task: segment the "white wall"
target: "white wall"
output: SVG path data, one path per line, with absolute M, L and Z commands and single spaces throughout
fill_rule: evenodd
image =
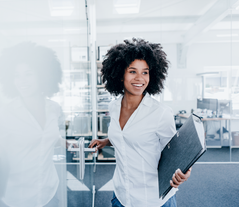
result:
M 163 45 L 166 52 L 171 63 L 171 67 L 169 69 L 169 73 L 166 85 L 171 93 L 172 101 L 166 101 L 167 104 L 172 107 L 175 114 L 180 110 L 184 109 L 188 112 L 192 109 L 196 109 L 196 98 L 200 95 L 201 83 L 201 77 L 195 75 L 198 73 L 206 72 L 211 69 L 209 68 L 218 66 L 218 71 L 223 66 L 237 66 L 239 65 L 239 60 L 238 56 L 239 52 L 239 43 L 233 43 L 233 46 L 229 43 L 203 43 L 199 44 L 192 44 L 189 48 L 187 55 L 187 69 L 181 69 L 177 67 L 177 51 L 176 44 L 169 44 Z M 168 92 L 167 88 L 164 93 Z

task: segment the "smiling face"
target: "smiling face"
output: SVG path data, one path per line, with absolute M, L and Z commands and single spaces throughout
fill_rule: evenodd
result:
M 25 97 L 34 96 L 32 95 L 40 94 L 40 90 L 38 82 L 38 79 L 36 74 L 28 65 L 24 64 L 18 64 L 15 69 L 14 78 L 14 83 L 17 90 L 20 96 Z
M 124 83 L 124 92 L 133 95 L 138 96 L 142 95 L 144 91 L 148 85 L 150 77 L 149 76 L 149 67 L 145 60 L 138 60 L 136 59 L 126 68 L 123 81 Z

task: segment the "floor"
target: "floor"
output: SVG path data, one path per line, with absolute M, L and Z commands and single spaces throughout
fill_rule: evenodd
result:
M 230 161 L 230 152 L 229 148 L 223 148 L 217 149 L 208 149 L 207 151 L 200 160 L 203 164 L 198 163 L 193 166 L 192 174 L 188 181 L 181 185 L 177 194 L 177 199 L 178 207 L 206 207 L 204 206 L 213 207 L 235 207 L 239 206 L 239 189 L 238 180 L 239 164 L 228 163 L 222 164 L 207 164 L 203 162 L 225 162 Z M 77 165 L 70 165 L 67 167 L 68 175 L 67 174 L 68 182 L 68 189 L 67 193 L 68 201 L 68 207 L 92 207 L 92 186 L 95 185 L 96 192 L 95 197 L 95 207 L 111 207 L 110 201 L 112 197 L 113 190 L 112 183 L 112 179 L 115 167 L 114 163 L 108 164 L 102 163 L 96 166 L 96 172 L 93 174 L 93 165 L 86 165 L 85 178 L 83 183 L 79 181 L 77 172 Z M 232 149 L 232 161 L 239 161 L 239 149 Z

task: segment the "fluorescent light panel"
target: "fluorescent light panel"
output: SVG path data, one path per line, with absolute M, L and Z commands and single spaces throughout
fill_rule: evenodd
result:
M 114 8 L 118 14 L 132 14 L 139 13 L 140 5 L 140 0 L 114 0 Z
M 74 1 L 72 0 L 48 0 L 49 4 L 49 7 L 51 16 L 70 16 L 73 12 L 75 7 L 74 6 Z

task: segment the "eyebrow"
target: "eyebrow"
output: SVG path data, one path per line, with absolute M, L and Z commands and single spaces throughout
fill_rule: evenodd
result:
M 130 67 L 127 69 L 136 69 L 138 68 Z M 149 68 L 145 68 L 142 70 L 149 70 Z

